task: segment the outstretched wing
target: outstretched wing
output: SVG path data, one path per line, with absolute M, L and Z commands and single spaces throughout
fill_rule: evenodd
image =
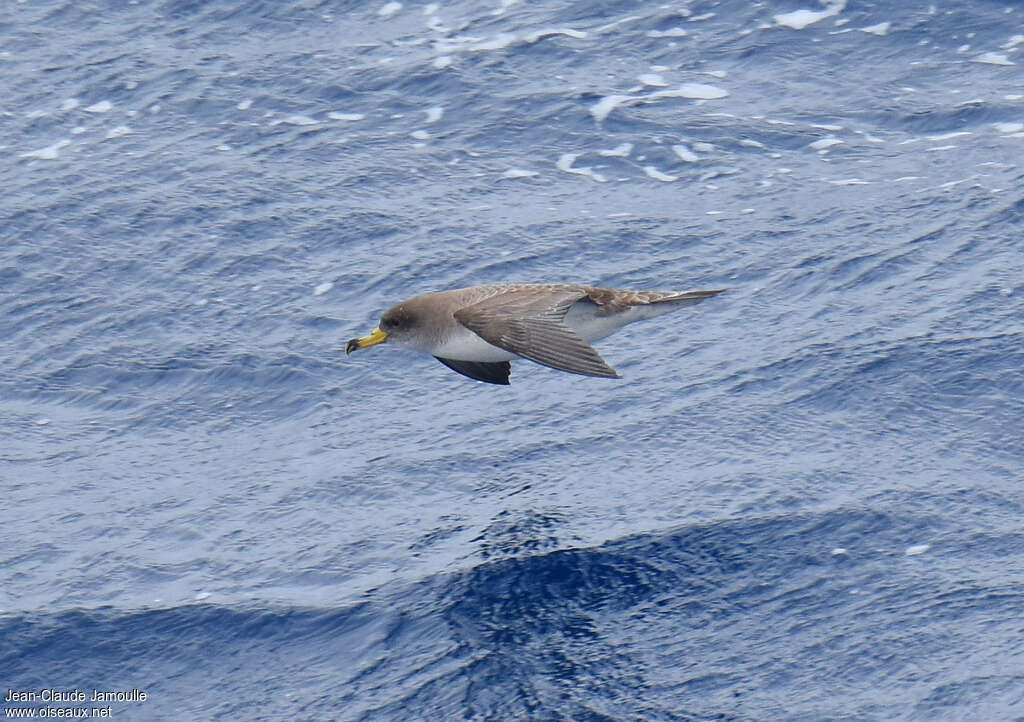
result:
M 569 372 L 590 376 L 618 378 L 619 376 L 583 338 L 563 322 L 568 309 L 579 300 L 587 296 L 586 288 L 569 287 L 555 291 L 547 289 L 542 293 L 528 287 L 511 289 L 456 311 L 453 316 L 463 325 L 491 344 L 543 365 Z

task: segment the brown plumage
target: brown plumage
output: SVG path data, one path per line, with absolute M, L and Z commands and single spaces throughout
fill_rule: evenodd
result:
M 692 305 L 719 293 L 723 289 L 679 292 L 611 289 L 578 284 L 504 284 L 485 285 L 425 294 L 397 304 L 382 315 L 379 327 L 366 337 L 348 341 L 346 352 L 387 341 L 432 354 L 448 367 L 472 378 L 491 383 L 508 384 L 509 360 L 519 356 L 556 369 L 589 376 L 618 377 L 618 373 L 605 362 L 589 342 L 605 337 L 630 321 L 654 317 L 683 306 Z

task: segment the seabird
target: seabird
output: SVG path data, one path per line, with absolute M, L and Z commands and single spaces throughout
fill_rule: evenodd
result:
M 603 360 L 589 342 L 606 337 L 629 322 L 658 316 L 681 307 L 696 304 L 725 290 L 667 291 L 645 291 L 613 289 L 577 284 L 523 284 L 501 283 L 424 294 L 402 302 L 383 313 L 378 326 L 369 335 L 346 342 L 346 353 L 387 342 L 431 354 L 447 367 L 470 378 L 488 383 L 508 385 L 511 359 L 522 357 L 552 368 L 586 376 L 620 378 L 619 374 Z

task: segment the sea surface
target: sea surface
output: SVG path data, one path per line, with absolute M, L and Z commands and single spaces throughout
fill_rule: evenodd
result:
M 1016 2 L 801 0 L 468 2 L 4 0 L 0 8 L 0 684 L 5 715 L 100 708 L 123 720 L 1024 720 L 1024 6 Z M 389 305 L 418 293 L 498 281 L 579 282 L 623 288 L 728 289 L 699 305 L 630 326 L 595 345 L 624 379 L 587 378 L 515 361 L 509 388 L 472 382 L 426 356 L 382 346 L 345 357 L 345 340 L 366 334 Z

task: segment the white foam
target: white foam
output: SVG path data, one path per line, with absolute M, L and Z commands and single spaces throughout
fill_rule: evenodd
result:
M 599 27 L 594 30 L 594 33 L 601 34 L 617 28 L 622 25 L 644 19 L 642 16 L 628 16 Z
M 486 51 L 502 49 L 509 46 L 516 40 L 517 36 L 511 33 L 500 33 L 488 40 L 484 40 L 474 44 L 469 47 L 470 50 L 479 50 Z
M 597 122 L 602 122 L 613 110 L 621 105 L 632 105 L 640 103 L 655 101 L 664 98 L 683 98 L 701 100 L 720 99 L 728 96 L 729 92 L 717 86 L 698 83 L 686 83 L 678 88 L 672 89 L 659 90 L 646 95 L 623 95 L 617 94 L 606 96 L 591 107 L 590 112 Z
M 81 102 L 76 98 L 68 98 L 61 103 L 60 110 L 66 112 L 78 108 Z
M 848 551 L 844 548 L 839 547 L 832 549 L 831 554 L 835 556 L 847 555 Z
M 729 95 L 728 91 L 713 85 L 697 83 L 687 83 L 674 90 L 668 90 L 656 91 L 647 97 L 654 99 L 665 97 L 677 97 L 693 99 L 702 99 L 706 100 L 723 98 Z
M 829 184 L 841 186 L 866 185 L 870 184 L 870 181 L 854 178 L 849 178 L 851 179 L 828 180 Z
M 313 292 L 313 296 L 320 296 L 325 294 L 333 288 L 334 284 L 333 282 L 323 282 L 316 286 Z
M 689 34 L 686 29 L 679 27 L 675 27 L 664 30 L 653 30 L 646 33 L 647 37 L 654 38 L 676 38 L 685 37 Z
M 606 178 L 589 167 L 574 168 L 573 164 L 580 154 L 567 153 L 560 156 L 556 164 L 557 168 L 567 173 L 586 176 L 598 182 L 606 182 Z
M 403 5 L 399 2 L 392 1 L 387 3 L 377 11 L 378 16 L 386 19 L 392 17 L 402 10 Z
M 410 133 L 411 137 L 417 140 L 426 140 L 430 138 L 430 133 L 424 130 L 416 130 Z
M 721 168 L 709 171 L 701 177 L 701 181 L 707 181 L 718 177 L 734 175 L 741 172 L 739 168 L 735 167 L 731 167 L 729 168 Z
M 1017 34 L 1017 35 L 1012 36 L 1008 42 L 1000 46 L 1002 48 L 1006 50 L 1011 50 L 1015 49 L 1017 45 L 1024 44 L 1024 35 Z
M 523 39 L 527 43 L 532 44 L 545 37 L 561 35 L 577 39 L 583 39 L 587 37 L 586 31 L 581 31 L 570 28 L 552 28 L 533 31 L 526 34 Z
M 345 113 L 332 111 L 327 114 L 328 119 L 343 121 L 359 121 L 365 119 L 365 115 L 360 113 Z
M 425 122 L 428 124 L 434 123 L 440 120 L 443 116 L 444 110 L 441 106 L 435 106 L 427 109 L 425 112 L 427 117 Z
M 688 162 L 696 162 L 701 159 L 684 144 L 677 144 L 672 146 L 672 149 L 676 155 L 681 161 Z
M 968 131 L 955 131 L 947 133 L 925 137 L 930 141 L 940 141 L 965 136 L 971 135 L 972 133 Z
M 509 179 L 530 178 L 540 175 L 537 171 L 523 169 L 511 168 L 502 173 L 502 178 Z
M 652 166 L 644 166 L 643 170 L 646 175 L 651 178 L 663 182 L 672 182 L 678 180 L 678 176 L 670 175 L 660 171 Z
M 24 158 L 48 160 L 53 160 L 59 158 L 59 151 L 63 148 L 71 144 L 71 140 L 63 139 L 51 145 L 34 151 L 23 153 L 19 157 Z
M 113 128 L 108 131 L 105 137 L 107 139 L 111 139 L 121 137 L 133 133 L 132 129 L 127 126 L 121 125 Z
M 637 102 L 636 98 L 624 95 L 610 95 L 602 98 L 593 106 L 591 107 L 590 112 L 597 122 L 601 122 L 617 107 L 622 104 L 629 102 Z
M 993 125 L 998 132 L 1006 134 L 1013 134 L 1024 130 L 1024 123 L 1016 123 L 994 123 Z
M 504 14 L 507 10 L 509 8 L 516 4 L 517 4 L 518 0 L 501 0 L 501 4 L 500 7 L 492 11 L 491 15 L 495 16 L 499 16 Z
M 908 547 L 905 551 L 905 556 L 912 556 L 919 555 L 925 553 L 930 550 L 931 546 L 930 544 L 922 544 L 920 545 L 915 545 Z
M 253 103 L 252 99 L 246 99 L 239 102 L 236 106 L 237 109 L 242 111 L 250 109 Z
M 113 107 L 112 102 L 105 100 L 103 100 L 87 107 L 84 110 L 91 113 L 105 113 L 110 111 Z
M 637 78 L 643 85 L 655 87 L 666 87 L 668 84 L 660 74 L 654 73 L 650 73 L 648 74 L 642 74 Z
M 880 36 L 885 36 L 891 27 L 891 22 L 883 22 L 878 24 L 861 28 L 860 27 L 859 31 Z
M 844 141 L 833 136 L 829 136 L 810 143 L 808 147 L 815 150 L 822 151 L 827 149 L 836 145 L 842 144 Z
M 837 15 L 845 8 L 846 0 L 833 0 L 828 2 L 824 10 L 818 11 L 803 9 L 788 13 L 778 14 L 773 17 L 774 22 L 778 25 L 798 30 L 802 30 L 812 24 Z
M 453 60 L 452 56 L 448 55 L 441 55 L 434 59 L 431 64 L 435 69 L 443 69 L 448 67 L 452 64 Z
M 743 138 L 739 142 L 741 146 L 763 149 L 766 147 L 763 143 L 750 139 Z
M 298 114 L 294 114 L 282 119 L 274 120 L 270 125 L 287 124 L 301 126 L 317 125 L 320 121 L 304 115 Z
M 705 142 L 694 142 L 692 145 L 693 150 L 697 152 L 708 153 L 715 151 L 715 146 L 713 144 Z
M 619 145 L 612 149 L 600 150 L 599 155 L 607 157 L 628 157 L 634 148 L 633 144 L 627 142 Z
M 973 62 L 998 65 L 1011 66 L 1016 64 L 1007 58 L 1006 54 L 991 52 L 986 52 L 972 59 Z

